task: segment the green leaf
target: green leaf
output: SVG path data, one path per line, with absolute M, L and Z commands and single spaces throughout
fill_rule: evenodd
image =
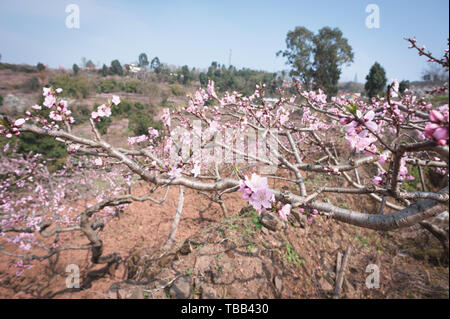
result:
M 2 125 L 6 127 L 10 126 L 9 125 L 6 120 L 2 118 L 1 120 L 0 118 L 0 125 Z
M 357 107 L 351 100 L 350 102 L 350 106 L 345 106 L 345 107 L 350 113 L 356 117 Z

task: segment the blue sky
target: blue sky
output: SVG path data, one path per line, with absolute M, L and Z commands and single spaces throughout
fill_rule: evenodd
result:
M 158 56 L 162 62 L 181 66 L 185 64 L 199 68 L 207 68 L 213 60 L 227 65 L 230 48 L 232 52 L 232 64 L 238 67 L 246 67 L 273 72 L 289 68 L 282 57 L 276 57 L 276 51 L 285 48 L 286 33 L 298 26 L 304 26 L 314 32 L 324 26 L 339 27 L 355 52 L 354 64 L 343 68 L 341 81 L 353 80 L 356 73 L 359 82 L 363 82 L 371 65 L 377 60 L 386 70 L 388 78 L 417 80 L 426 66 L 425 60 L 407 48 L 408 44 L 402 38 L 415 36 L 420 44 L 424 44 L 436 55 L 440 57 L 447 46 L 449 19 L 449 0 L 418 1 L 414 0 L 339 0 L 255 1 L 251 0 L 203 1 L 154 1 L 72 0 L 68 1 L 0 0 L 0 50 L 2 62 L 34 64 L 42 62 L 53 67 L 64 66 L 70 68 L 73 63 L 80 63 L 82 56 L 92 60 L 96 63 L 109 64 L 115 58 L 126 64 L 135 61 L 141 52 L 146 52 L 150 58 Z M 65 22 L 67 15 L 64 8 L 72 3 L 80 7 L 80 29 L 66 29 Z M 367 4 L 378 4 L 380 11 L 380 29 L 368 29 L 365 24 Z

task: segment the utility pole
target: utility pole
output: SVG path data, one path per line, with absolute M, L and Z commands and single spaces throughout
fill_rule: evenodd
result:
M 231 61 L 232 51 L 230 48 L 229 55 L 229 67 L 231 67 Z

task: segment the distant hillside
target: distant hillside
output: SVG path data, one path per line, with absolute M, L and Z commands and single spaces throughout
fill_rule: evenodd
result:
M 364 93 L 364 84 L 350 81 L 351 82 L 342 82 L 338 83 L 338 90 L 347 93 Z

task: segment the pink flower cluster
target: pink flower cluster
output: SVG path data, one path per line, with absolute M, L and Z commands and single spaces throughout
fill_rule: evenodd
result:
M 281 202 L 277 202 L 277 204 L 272 206 L 272 211 L 277 211 L 281 219 L 287 221 L 287 217 L 291 212 L 292 206 L 291 204 L 287 204 L 283 205 L 282 204 Z
M 345 118 L 341 118 L 340 124 L 345 125 L 346 134 L 346 138 L 349 143 L 351 148 L 356 150 L 356 152 L 369 151 L 374 152 L 372 145 L 377 140 L 370 132 L 367 128 L 373 131 L 377 131 L 378 126 L 373 120 L 375 116 L 375 113 L 372 109 L 363 116 L 362 115 L 361 111 L 357 110 L 356 115 L 357 119 Z
M 49 115 L 49 118 L 57 122 L 61 122 L 65 119 L 67 119 L 71 124 L 74 123 L 74 118 L 69 116 L 72 112 L 67 108 L 67 101 L 63 100 L 60 100 L 56 105 L 56 109 L 51 111 Z
M 307 98 L 309 100 L 319 104 L 326 104 L 327 102 L 327 95 L 320 89 L 319 88 L 317 93 L 314 91 L 304 91 L 301 93 L 303 97 Z
M 111 108 L 112 104 L 117 105 L 120 103 L 120 99 L 119 97 L 114 95 L 112 98 L 111 102 L 113 102 L 107 105 L 103 104 L 99 106 L 98 105 L 97 111 L 92 112 L 91 115 L 92 119 L 99 121 L 103 117 L 110 117 L 112 113 Z
M 182 168 L 177 165 L 174 165 L 168 173 L 168 175 L 172 178 L 176 178 L 181 176 L 182 172 Z
M 127 141 L 129 145 L 134 145 L 132 144 L 143 142 L 147 140 L 149 138 L 145 135 L 141 135 L 141 136 L 132 137 L 128 137 Z
M 53 88 L 48 88 L 44 87 L 43 90 L 43 95 L 45 98 L 43 104 L 45 106 L 48 108 L 51 108 L 55 106 L 55 109 L 50 112 L 49 118 L 56 122 L 63 122 L 66 118 L 70 124 L 74 123 L 74 118 L 69 116 L 72 112 L 67 108 L 67 101 L 63 100 L 57 101 L 57 100 L 55 95 L 60 93 L 63 91 L 60 87 L 55 90 L 51 89 Z M 41 110 L 41 106 L 35 105 L 31 107 L 36 110 Z
M 290 213 L 292 208 L 291 204 L 287 204 L 283 205 L 279 202 L 275 204 L 275 197 L 273 193 L 269 188 L 268 181 L 266 177 L 262 177 L 254 173 L 253 173 L 250 180 L 246 175 L 245 181 L 240 180 L 240 187 L 239 191 L 243 194 L 241 199 L 246 199 L 259 214 L 263 211 L 270 210 L 277 212 L 282 219 L 286 221 L 287 217 Z
M 45 98 L 43 104 L 45 106 L 48 108 L 51 108 L 56 102 L 56 97 L 54 96 L 51 88 L 48 88 L 44 87 L 43 90 L 43 95 Z M 54 92 L 57 93 L 63 92 L 62 91 L 62 89 L 58 89 Z
M 314 217 L 319 213 L 317 209 L 312 209 L 309 207 L 305 208 L 300 208 L 300 213 L 306 216 L 308 221 L 308 222 L 312 222 Z
M 99 119 L 103 117 L 107 117 L 111 116 L 111 109 L 110 107 L 105 105 L 106 104 L 101 104 L 103 105 L 98 106 L 97 111 L 95 111 L 91 113 L 91 117 L 94 119 Z
M 77 144 L 70 144 L 69 146 L 68 144 L 67 151 L 70 152 L 74 152 L 74 153 L 78 151 L 80 149 L 81 145 Z
M 163 115 L 161 117 L 161 121 L 168 127 L 172 126 L 171 125 L 171 121 L 170 110 L 168 108 L 164 108 L 166 109 L 163 109 Z
M 147 141 L 149 141 L 149 142 L 152 147 L 155 143 L 155 139 L 159 136 L 159 131 L 151 127 L 149 127 L 148 130 L 148 136 L 146 135 L 137 136 L 133 137 L 128 137 L 127 142 L 130 145 Z
M 214 85 L 214 81 L 210 80 L 209 81 L 207 87 L 207 91 L 210 96 L 216 98 L 216 99 L 218 98 L 216 93 L 215 90 Z
M 449 118 L 448 105 L 446 105 L 437 110 L 432 110 L 429 115 L 430 122 L 428 122 L 425 128 L 425 137 L 436 140 L 439 145 L 446 145 L 449 137 Z
M 14 126 L 19 127 L 23 126 L 23 123 L 24 125 L 26 121 L 24 120 L 26 119 L 21 118 L 19 119 L 18 119 L 14 122 Z
M 245 181 L 240 180 L 240 187 L 239 191 L 242 192 L 242 199 L 247 199 L 254 209 L 260 213 L 265 210 L 272 208 L 272 204 L 274 201 L 274 196 L 273 192 L 269 189 L 268 182 L 266 177 L 261 177 L 257 174 L 253 173 L 250 180 L 246 175 Z
M 287 122 L 289 121 L 289 115 L 290 115 L 289 111 L 288 111 L 281 106 L 277 110 L 277 114 L 276 116 L 279 120 L 280 125 L 282 126 Z
M 158 130 L 155 129 L 151 127 L 148 128 L 148 133 L 151 139 L 154 139 L 158 137 L 159 135 L 159 134 Z
M 382 185 L 384 180 L 386 177 L 386 173 L 381 170 L 378 167 L 378 174 L 376 176 L 372 177 L 372 181 L 375 185 L 380 186 Z

